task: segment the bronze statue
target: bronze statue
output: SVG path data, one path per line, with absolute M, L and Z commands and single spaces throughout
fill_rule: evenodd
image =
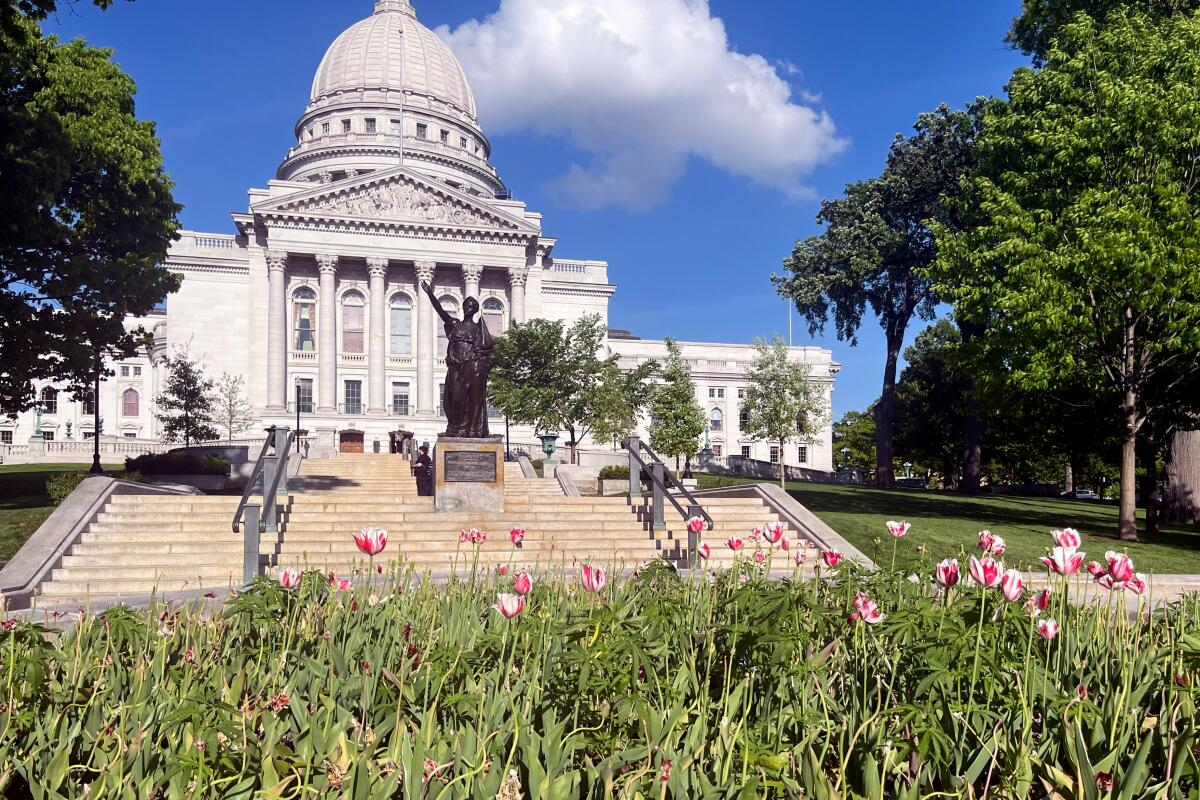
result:
M 487 407 L 487 384 L 491 367 L 492 337 L 482 319 L 474 320 L 480 309 L 478 300 L 473 297 L 466 298 L 463 304 L 464 318 L 460 320 L 454 318 L 443 308 L 427 282 L 422 282 L 422 286 L 443 322 L 448 342 L 446 357 L 447 371 L 443 396 L 443 408 L 449 424 L 444 436 L 459 438 L 485 438 L 489 436 Z

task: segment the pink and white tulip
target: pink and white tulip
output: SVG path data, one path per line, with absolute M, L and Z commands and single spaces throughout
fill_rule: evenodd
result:
M 1133 578 L 1135 573 L 1132 559 L 1125 554 L 1112 551 L 1105 552 L 1108 573 L 1115 582 L 1126 582 Z
M 795 553 L 793 557 L 796 565 L 798 567 L 802 566 L 807 560 L 807 554 L 802 550 L 800 550 Z
M 512 619 L 519 615 L 524 610 L 526 603 L 525 597 L 518 595 L 503 593 L 497 594 L 497 603 L 493 604 L 492 608 L 500 613 L 507 619 Z
M 532 591 L 533 582 L 531 576 L 523 570 L 514 576 L 514 592 L 518 595 L 522 596 L 527 595 Z
M 1140 573 L 1136 573 L 1127 583 L 1126 588 L 1138 595 L 1144 594 L 1148 588 L 1147 575 Z
M 870 597 L 864 593 L 858 593 L 854 600 L 854 606 L 855 610 L 851 617 L 852 620 L 860 620 L 871 625 L 876 625 L 883 621 L 884 616 L 880 611 L 877 604 Z
M 969 574 L 976 584 L 988 588 L 994 588 L 1000 584 L 1002 578 L 1003 566 L 989 556 L 978 558 L 971 556 L 969 560 Z
M 911 527 L 911 525 L 905 521 L 887 521 L 886 526 L 888 533 L 894 538 L 901 538 L 907 534 Z
M 346 578 L 339 579 L 331 577 L 329 580 L 329 585 L 336 591 L 351 591 L 353 587 L 350 579 Z
M 688 531 L 694 534 L 700 534 L 704 529 L 706 524 L 704 519 L 698 516 L 691 516 L 686 522 L 686 524 Z
M 1034 606 L 1037 612 L 1045 611 L 1049 605 L 1052 592 L 1050 588 L 1045 588 L 1034 595 Z
M 292 589 L 299 585 L 301 577 L 301 573 L 297 569 L 288 568 L 280 571 L 277 577 L 279 584 L 285 589 Z
M 1042 557 L 1041 561 L 1051 570 L 1060 575 L 1072 575 L 1081 567 L 1085 554 L 1077 551 L 1074 547 L 1058 546 L 1052 550 L 1051 556 Z
M 1004 573 L 1001 579 L 1001 590 L 1004 597 L 1007 602 L 1012 603 L 1019 601 L 1023 595 L 1024 590 L 1024 586 L 1020 571 L 1016 569 L 1010 569 Z
M 510 530 L 510 541 L 516 548 L 521 549 L 526 533 L 525 529 L 519 527 L 515 527 Z
M 698 546 L 697 551 L 698 554 L 702 559 L 707 560 L 711 555 L 711 548 L 707 543 L 703 543 Z
M 775 522 L 766 526 L 764 530 L 763 535 L 767 542 L 773 545 L 778 543 L 782 539 L 784 532 L 784 528 L 781 523 Z
M 502 564 L 497 566 L 496 572 L 497 576 L 501 576 L 502 577 L 508 575 L 509 568 L 507 564 Z
M 941 586 L 945 588 L 949 588 L 959 584 L 961 577 L 959 562 L 955 559 L 945 559 L 937 564 L 934 575 L 935 581 Z
M 366 527 L 358 534 L 353 536 L 357 548 L 366 555 L 373 557 L 385 549 L 388 539 L 388 533 L 385 529 L 373 527 Z
M 1037 621 L 1036 626 L 1039 634 L 1046 640 L 1051 640 L 1057 636 L 1059 632 L 1059 625 L 1055 619 L 1048 618 Z
M 1082 538 L 1078 531 L 1072 528 L 1064 528 L 1066 529 L 1052 531 L 1051 534 L 1056 546 L 1066 548 L 1077 548 L 1081 546 L 1082 542 Z
M 735 535 L 728 538 L 726 544 L 730 550 L 736 552 L 741 550 L 744 545 L 744 541 L 742 538 Z
M 782 550 L 786 552 L 790 550 L 790 544 L 789 539 L 785 537 L 780 540 L 779 545 Z
M 607 574 L 605 570 L 601 568 L 594 568 L 589 565 L 584 564 L 581 571 L 582 582 L 583 586 L 588 592 L 597 593 L 602 592 L 607 583 Z
M 1105 566 L 1096 561 L 1090 561 L 1086 568 L 1088 572 L 1094 579 L 1099 580 L 1106 574 L 1106 570 Z
M 831 550 L 821 552 L 822 559 L 826 566 L 832 569 L 837 567 L 843 556 L 839 552 Z
M 764 563 L 766 559 L 764 552 L 758 551 L 760 552 L 755 552 L 754 557 L 756 562 L 760 564 Z

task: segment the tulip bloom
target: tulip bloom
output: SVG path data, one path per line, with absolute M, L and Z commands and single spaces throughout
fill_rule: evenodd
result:
M 1132 559 L 1125 554 L 1112 551 L 1109 551 L 1104 554 L 1108 565 L 1108 572 L 1112 577 L 1114 581 L 1121 582 L 1129 581 L 1134 575 L 1134 567 Z
M 499 576 L 507 576 L 509 568 L 506 564 L 502 564 L 497 566 L 496 573 Z
M 842 558 L 842 554 L 836 551 L 831 550 L 822 552 L 822 559 L 826 566 L 830 568 L 836 568 Z
M 697 549 L 697 552 L 702 559 L 707 560 L 711 554 L 711 550 L 710 546 L 706 543 L 701 543 Z
M 1136 573 L 1127 583 L 1126 588 L 1136 594 L 1140 595 L 1144 594 L 1148 587 L 1146 574 Z
M 756 552 L 754 555 L 755 561 L 760 564 L 764 563 L 766 558 L 765 554 L 761 552 Z
M 1044 611 L 1049 605 L 1051 594 L 1051 589 L 1046 588 L 1035 594 L 1034 599 L 1035 607 L 1037 611 Z
M 686 522 L 686 526 L 689 532 L 696 534 L 700 534 L 703 530 L 706 524 L 703 518 L 696 516 L 691 516 Z
M 1006 550 L 1006 541 L 1001 537 L 994 534 L 989 530 L 984 530 L 979 533 L 979 545 L 981 550 L 988 555 L 1003 555 Z
M 1048 618 L 1037 621 L 1037 628 L 1038 632 L 1045 640 L 1050 640 L 1056 637 L 1059 631 L 1059 625 L 1055 619 Z
M 477 529 L 472 528 L 468 533 L 471 544 L 480 545 L 486 541 L 487 537 L 485 533 Z
M 794 560 L 797 567 L 802 566 L 807 560 L 807 554 L 802 550 L 798 551 L 794 554 Z
M 880 612 L 877 604 L 869 596 L 864 593 L 858 593 L 854 600 L 855 613 L 850 617 L 855 620 L 860 620 L 871 625 L 875 625 L 883 621 L 884 617 Z
M 1023 594 L 1024 587 L 1022 578 L 1018 569 L 1010 569 L 1004 573 L 1001 579 L 1001 588 L 1003 596 L 1007 602 L 1012 603 L 1019 601 Z
M 518 615 L 524 610 L 526 603 L 526 599 L 522 596 L 504 593 L 497 594 L 497 603 L 491 605 L 493 609 L 499 612 L 508 619 L 512 619 Z
M 1081 546 L 1082 542 L 1081 536 L 1078 531 L 1072 528 L 1064 528 L 1066 529 L 1052 531 L 1051 535 L 1055 543 L 1058 547 L 1069 548 L 1077 548 Z
M 945 588 L 949 588 L 958 584 L 961 578 L 960 565 L 956 559 L 945 559 L 937 564 L 934 575 L 936 583 Z
M 1086 569 L 1091 576 L 1097 580 L 1104 576 L 1106 571 L 1104 566 L 1098 562 L 1093 561 L 1088 564 Z
M 994 588 L 999 585 L 1002 579 L 1003 566 L 987 555 L 980 559 L 972 555 L 969 560 L 969 574 L 976 583 L 987 588 Z
M 329 585 L 337 591 L 350 591 L 352 588 L 352 584 L 351 580 L 347 578 L 340 579 L 332 578 L 329 579 Z
M 1079 569 L 1083 562 L 1084 554 L 1076 551 L 1074 547 L 1057 546 L 1053 550 L 1051 556 L 1041 558 L 1042 562 L 1052 571 L 1061 575 L 1071 575 Z
M 785 537 L 780 540 L 779 545 L 783 551 L 790 551 L 790 541 Z
M 906 535 L 911 526 L 908 522 L 887 521 L 886 524 L 887 532 L 894 538 L 900 538 Z
M 301 576 L 300 572 L 295 569 L 288 568 L 280 571 L 277 577 L 279 584 L 286 589 L 292 589 L 299 585 Z
M 510 539 L 512 543 L 516 548 L 521 549 L 526 532 L 523 528 L 515 527 L 510 532 Z
M 764 530 L 763 536 L 772 545 L 776 544 L 782 539 L 784 532 L 784 528 L 781 523 L 776 522 L 768 525 Z
M 584 587 L 588 592 L 597 593 L 602 592 L 607 583 L 607 575 L 605 570 L 600 568 L 593 568 L 585 563 L 582 568 L 582 582 Z
M 742 538 L 735 535 L 727 539 L 727 545 L 731 551 L 737 552 L 737 551 L 741 550 L 744 545 L 744 541 Z
M 368 527 L 362 529 L 360 533 L 353 537 L 356 545 L 361 552 L 371 557 L 376 556 L 385 549 L 388 539 L 388 532 L 381 528 Z
M 529 594 L 532 590 L 532 579 L 527 572 L 521 570 L 514 578 L 514 592 L 518 595 L 524 596 Z

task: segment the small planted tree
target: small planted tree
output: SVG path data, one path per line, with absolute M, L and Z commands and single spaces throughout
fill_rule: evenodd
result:
M 205 377 L 199 365 L 190 355 L 186 349 L 179 349 L 165 360 L 168 375 L 164 391 L 159 395 L 157 419 L 163 426 L 161 436 L 163 441 L 169 443 L 183 442 L 187 447 L 194 442 L 215 440 L 219 434 L 213 424 L 215 400 L 213 380 Z
M 695 399 L 695 388 L 684 364 L 679 346 L 673 339 L 668 338 L 666 342 L 668 356 L 662 372 L 663 382 L 655 388 L 650 403 L 650 446 L 663 458 L 675 457 L 678 471 L 680 456 L 687 458 L 695 454 L 706 424 L 705 414 Z
M 752 365 L 743 408 L 747 418 L 743 432 L 753 437 L 779 444 L 779 476 L 781 488 L 785 486 L 786 474 L 784 453 L 788 442 L 796 440 L 810 441 L 825 423 L 827 414 L 824 399 L 810 380 L 808 365 L 789 360 L 788 348 L 781 337 L 777 336 L 770 344 L 761 339 L 754 341 L 756 355 Z
M 254 419 L 253 410 L 244 393 L 245 381 L 243 376 L 224 373 L 215 385 L 215 416 L 220 425 L 226 429 L 227 441 L 231 442 L 234 434 L 244 431 Z

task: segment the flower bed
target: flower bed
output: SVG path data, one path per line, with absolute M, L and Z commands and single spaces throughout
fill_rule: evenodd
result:
M 1068 584 L 1090 579 L 1065 540 L 1047 558 L 1051 570 L 1079 569 L 1045 593 L 1031 594 L 999 562 L 994 539 L 963 568 L 948 560 L 913 580 L 904 571 L 864 574 L 847 561 L 822 558 L 822 581 L 767 581 L 761 576 L 778 554 L 766 533 L 749 536 L 734 570 L 682 579 L 667 563 L 655 563 L 620 581 L 592 565 L 562 579 L 510 571 L 484 576 L 470 570 L 441 585 L 391 566 L 378 575 L 373 567 L 387 545 L 386 532 L 370 529 L 357 537 L 372 566 L 349 578 L 284 570 L 223 603 L 137 612 L 116 608 L 59 634 L 13 619 L 3 625 L 4 704 L 0 710 L 0 782 L 4 797 L 634 797 L 725 797 L 742 790 L 750 797 L 1142 797 L 1185 798 L 1198 792 L 1196 695 L 1200 671 L 1200 603 L 1194 598 L 1155 612 L 1137 590 L 1131 564 L 1108 558 L 1094 578 L 1112 587 L 1114 603 L 1076 607 Z M 485 533 L 461 533 L 467 552 Z

